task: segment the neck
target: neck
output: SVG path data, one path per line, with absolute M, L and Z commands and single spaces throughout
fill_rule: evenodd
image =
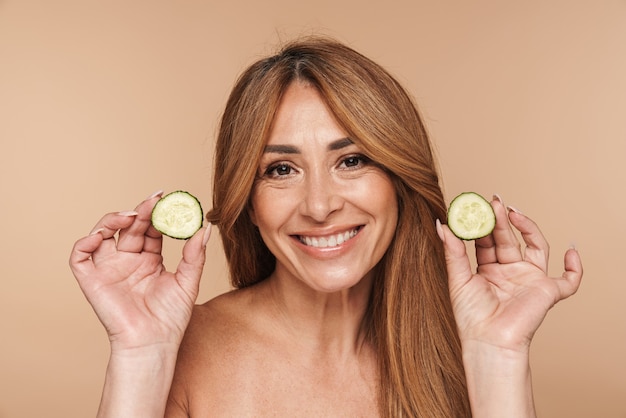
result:
M 328 354 L 336 358 L 360 352 L 365 343 L 366 330 L 365 323 L 372 284 L 372 274 L 365 277 L 353 287 L 330 293 L 315 291 L 297 279 L 292 278 L 278 270 L 264 282 L 269 300 L 273 301 L 271 313 L 290 339 L 306 350 L 322 355 Z

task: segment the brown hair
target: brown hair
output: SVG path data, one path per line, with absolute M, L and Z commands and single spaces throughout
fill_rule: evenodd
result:
M 216 145 L 213 207 L 207 218 L 219 227 L 231 273 L 231 283 L 239 289 L 265 279 L 274 270 L 275 258 L 263 243 L 246 210 L 262 153 L 282 94 L 289 84 L 297 80 L 308 83 L 318 89 L 337 121 L 367 156 L 387 170 L 395 185 L 398 201 L 399 215 L 395 238 L 378 266 L 368 314 L 368 337 L 378 353 L 380 377 L 380 411 L 382 416 L 403 417 L 466 417 L 471 415 L 462 363 L 460 346 L 448 291 L 443 248 L 435 230 L 435 219 L 445 219 L 445 206 L 429 139 L 418 112 L 410 96 L 388 72 L 366 57 L 341 43 L 323 38 L 305 38 L 287 44 L 278 54 L 255 62 L 239 78 L 226 105 Z

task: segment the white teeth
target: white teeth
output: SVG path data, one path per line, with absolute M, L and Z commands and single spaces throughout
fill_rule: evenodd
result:
M 319 248 L 334 247 L 342 244 L 352 238 L 358 233 L 358 228 L 350 231 L 343 233 L 323 237 L 312 237 L 300 236 L 299 238 L 302 243 L 308 246 Z

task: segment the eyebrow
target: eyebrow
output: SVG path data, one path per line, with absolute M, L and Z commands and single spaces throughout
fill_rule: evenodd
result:
M 290 145 L 266 145 L 264 149 L 264 153 L 291 154 L 299 154 L 302 152 L 298 147 Z M 341 138 L 330 143 L 327 147 L 328 150 L 331 151 L 339 150 L 353 144 L 353 141 L 349 138 Z

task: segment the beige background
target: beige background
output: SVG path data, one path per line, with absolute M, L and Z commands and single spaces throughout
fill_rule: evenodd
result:
M 626 280 L 624 276 L 626 117 L 626 0 L 483 1 L 388 1 L 322 0 L 316 2 L 212 0 L 168 1 L 0 0 L 0 219 L 2 223 L 0 245 L 0 417 L 86 417 L 95 414 L 108 353 L 106 336 L 67 268 L 67 258 L 74 240 L 87 233 L 104 212 L 129 209 L 155 190 L 185 188 L 199 196 L 207 208 L 210 203 L 211 154 L 217 120 L 235 76 L 255 57 L 270 51 L 277 42 L 299 34 L 324 33 L 346 41 L 391 70 L 416 96 L 438 149 L 448 199 L 461 191 L 474 190 L 489 196 L 494 192 L 540 222 L 553 247 L 552 272 L 560 275 L 564 249 L 574 242 L 584 257 L 586 276 L 579 294 L 554 308 L 536 337 L 532 357 L 538 409 L 543 417 L 626 417 Z M 202 301 L 228 288 L 218 241 L 213 239 L 202 288 Z M 180 249 L 179 243 L 167 241 L 166 260 L 173 267 Z

